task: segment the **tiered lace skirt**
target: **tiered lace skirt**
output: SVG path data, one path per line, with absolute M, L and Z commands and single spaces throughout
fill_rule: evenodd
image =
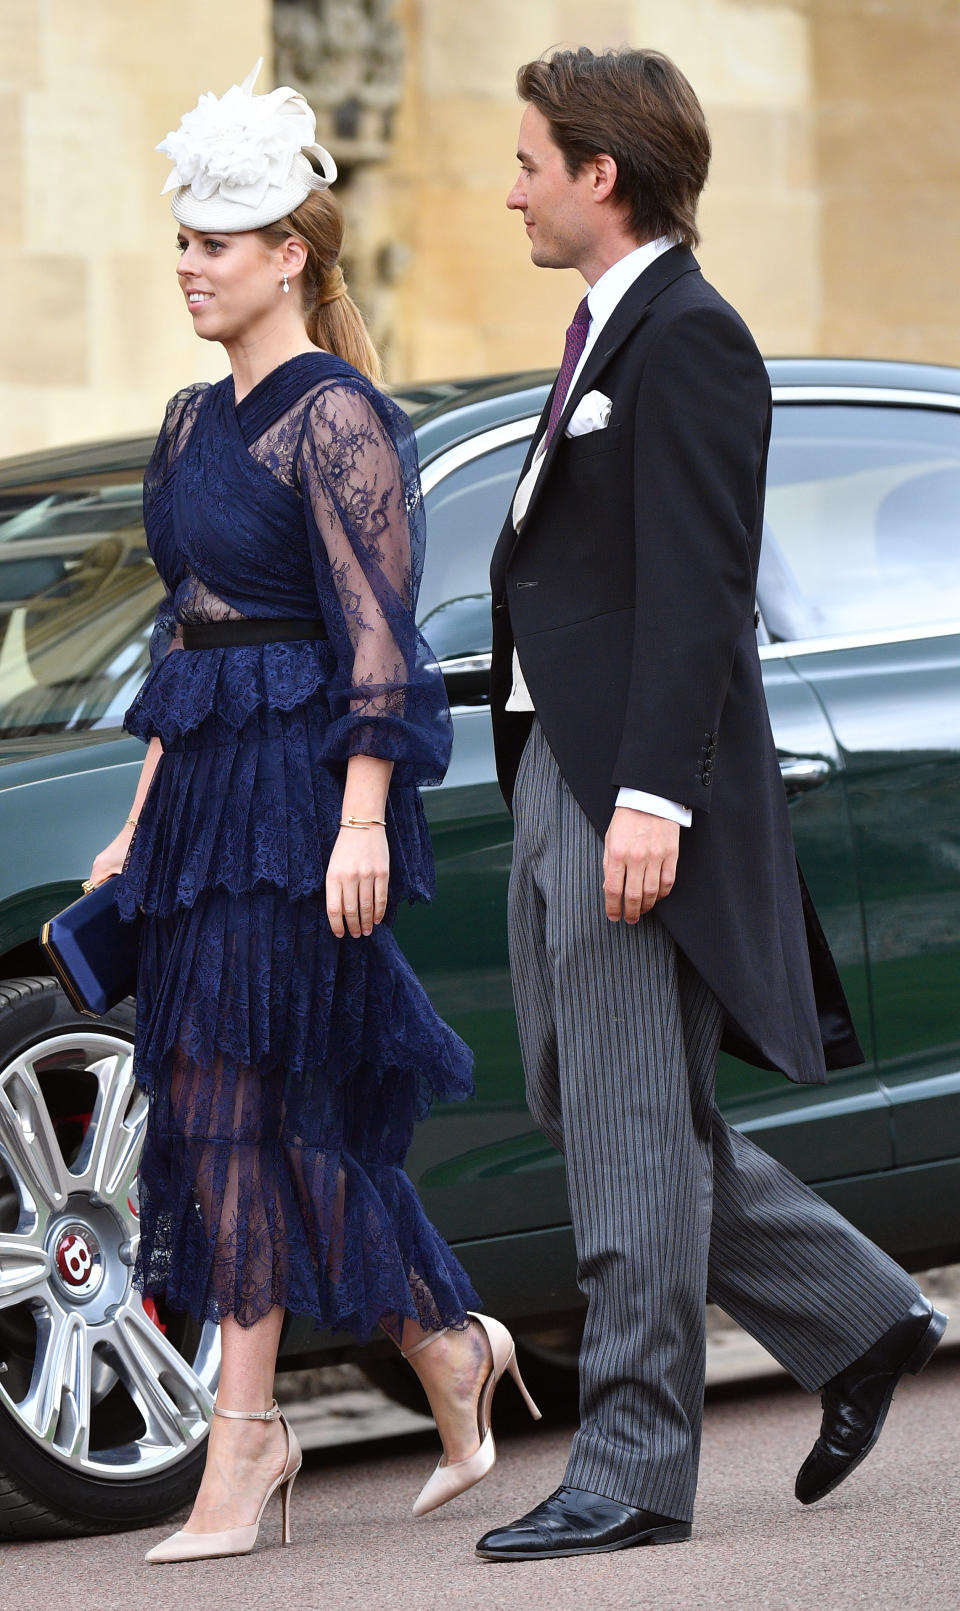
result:
M 292 644 L 171 652 L 152 672 L 124 721 L 141 738 L 160 737 L 164 751 L 141 814 L 117 896 L 122 915 L 143 911 L 137 993 L 136 1074 L 151 1100 L 140 1178 L 141 1237 L 138 1284 L 200 1320 L 228 1315 L 250 1325 L 275 1304 L 313 1317 L 317 1325 L 366 1337 L 382 1322 L 396 1335 L 404 1315 L 429 1328 L 457 1322 L 479 1302 L 462 1268 L 428 1220 L 403 1167 L 414 1126 L 434 1100 L 458 1100 L 472 1094 L 470 1051 L 439 1017 L 395 942 L 389 918 L 368 938 L 337 940 L 325 915 L 324 872 L 341 816 L 342 770 L 326 758 L 325 644 Z M 399 900 L 429 896 L 432 877 L 429 846 L 417 791 L 394 787 L 388 807 L 392 912 Z

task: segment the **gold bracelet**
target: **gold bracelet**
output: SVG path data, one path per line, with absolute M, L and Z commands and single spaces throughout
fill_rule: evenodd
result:
M 348 817 L 340 820 L 340 827 L 367 829 L 376 826 L 386 828 L 386 823 L 385 819 L 359 819 L 352 817 Z
M 138 818 L 129 817 L 126 819 L 125 826 L 128 825 L 135 827 L 138 826 Z

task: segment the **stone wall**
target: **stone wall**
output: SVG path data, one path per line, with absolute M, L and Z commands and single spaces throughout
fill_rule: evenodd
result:
M 244 75 L 260 53 L 270 57 L 270 0 L 76 0 L 0 0 L 0 306 L 4 323 L 0 349 L 0 457 L 54 443 L 156 428 L 166 398 L 185 381 L 224 373 L 224 354 L 197 341 L 175 283 L 175 226 L 161 190 L 170 166 L 153 148 L 207 87 L 219 92 Z
M 817 350 L 960 363 L 960 0 L 809 0 L 812 69 L 816 86 L 816 166 L 819 194 L 821 315 Z
M 576 275 L 533 269 L 521 221 L 503 206 L 514 177 L 519 107 L 512 88 L 517 64 L 557 44 L 649 44 L 674 55 L 702 97 L 716 150 L 702 212 L 704 270 L 745 314 L 766 353 L 849 353 L 960 363 L 960 94 L 960 0 L 484 0 L 394 0 L 403 49 L 382 23 L 391 0 L 303 0 L 350 38 L 338 74 L 358 56 L 357 15 L 365 6 L 392 61 L 403 58 L 403 97 L 385 159 L 354 134 L 341 151 L 352 282 L 387 352 L 389 376 L 396 381 L 554 365 L 583 284 Z M 120 431 L 153 429 L 167 395 L 186 380 L 222 374 L 224 354 L 197 342 L 175 288 L 172 220 L 159 194 L 167 163 L 151 149 L 206 87 L 220 93 L 264 53 L 268 85 L 274 8 L 267 0 L 0 0 L 0 307 L 0 455 Z
M 516 64 L 558 44 L 642 44 L 665 50 L 683 67 L 703 101 L 714 138 L 714 161 L 701 212 L 703 270 L 745 314 L 766 353 L 839 353 L 960 362 L 957 282 L 960 269 L 960 0 L 572 0 L 492 0 L 470 8 L 450 0 L 401 0 L 409 37 L 408 86 L 392 172 L 399 233 L 412 252 L 397 300 L 391 373 L 412 378 L 558 363 L 563 329 L 583 287 L 577 275 L 533 269 L 519 218 L 502 205 L 517 168 L 514 156 L 520 110 L 512 88 Z

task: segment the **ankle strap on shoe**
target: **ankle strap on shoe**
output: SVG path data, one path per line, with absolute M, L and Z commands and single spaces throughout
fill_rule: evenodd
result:
M 448 1331 L 451 1327 L 445 1326 L 436 1331 L 430 1333 L 408 1350 L 401 1352 L 403 1358 L 409 1360 L 418 1353 L 429 1346 Z
M 213 1413 L 222 1418 L 237 1419 L 253 1421 L 273 1421 L 280 1418 L 281 1412 L 276 1400 L 274 1399 L 269 1409 L 261 1411 L 247 1412 L 224 1409 L 217 1405 L 213 1406 Z

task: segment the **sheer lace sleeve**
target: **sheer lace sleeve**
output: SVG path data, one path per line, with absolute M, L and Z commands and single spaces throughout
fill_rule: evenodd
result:
M 359 752 L 395 761 L 398 781 L 426 784 L 441 781 L 449 760 L 453 730 L 442 676 L 432 654 L 416 627 L 415 611 L 423 560 L 425 524 L 415 441 L 406 415 L 375 389 L 341 382 L 313 397 L 305 416 L 298 468 L 320 602 L 337 659 L 337 673 L 331 693 L 331 723 L 324 746 L 329 759 L 344 759 Z
M 168 471 L 188 440 L 198 405 L 203 395 L 209 388 L 209 383 L 197 382 L 183 389 L 172 397 L 167 405 L 163 422 L 144 474 L 144 519 L 149 519 L 151 506 Z
M 201 381 L 181 390 L 168 402 L 163 423 L 144 473 L 143 509 L 145 522 L 149 523 L 168 471 L 188 439 L 198 404 L 208 385 Z M 174 611 L 172 594 L 167 590 L 157 610 L 149 644 L 151 667 L 155 668 L 171 648 L 181 646 L 179 627 Z

